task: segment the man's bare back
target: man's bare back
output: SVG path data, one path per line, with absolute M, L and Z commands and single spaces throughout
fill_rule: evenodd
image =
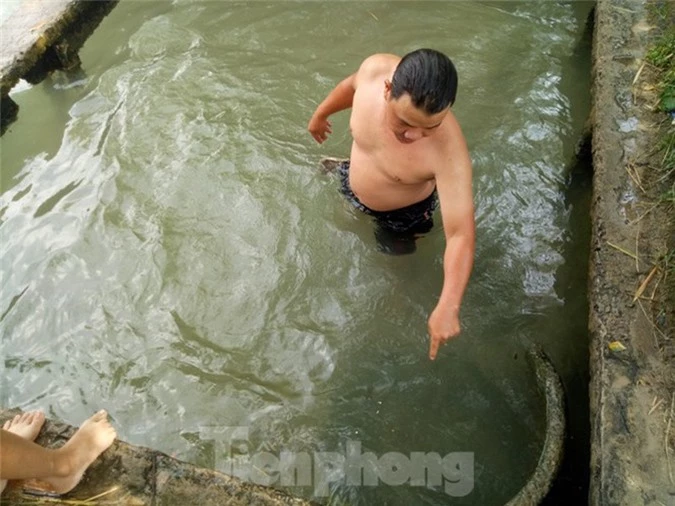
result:
M 336 112 L 352 107 L 350 126 L 353 139 L 348 176 L 349 190 L 368 211 L 380 215 L 384 212 L 396 212 L 427 200 L 437 189 L 446 240 L 444 259 L 444 283 L 438 304 L 429 317 L 428 328 L 431 339 L 430 358 L 434 359 L 440 345 L 459 333 L 459 310 L 461 301 L 473 264 L 475 233 L 470 156 L 460 127 L 450 109 L 455 97 L 457 82 L 456 71 L 448 57 L 434 50 L 423 49 L 408 54 L 402 59 L 395 55 L 379 54 L 367 58 L 356 72 L 340 82 L 317 108 L 307 128 L 318 143 L 322 143 L 332 131 L 328 117 Z

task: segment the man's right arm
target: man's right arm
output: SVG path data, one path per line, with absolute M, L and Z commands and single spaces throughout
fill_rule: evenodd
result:
M 332 133 L 331 124 L 328 120 L 329 116 L 337 112 L 350 108 L 352 104 L 355 91 L 355 84 L 356 74 L 352 74 L 340 82 L 319 105 L 310 120 L 308 125 L 308 129 L 311 134 L 318 143 L 324 142 L 329 134 Z

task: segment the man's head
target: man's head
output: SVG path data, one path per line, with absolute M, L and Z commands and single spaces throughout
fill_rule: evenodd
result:
M 391 126 L 400 142 L 411 142 L 430 135 L 441 123 L 449 108 L 455 102 L 458 80 L 456 70 L 452 62 L 444 53 L 431 49 L 419 49 L 404 56 L 396 67 L 391 81 L 385 81 L 385 97 L 389 104 Z
M 405 94 L 409 94 L 413 105 L 430 115 L 442 112 L 454 103 L 456 95 L 458 79 L 456 70 L 451 60 L 444 53 L 431 49 L 419 49 L 404 56 L 399 63 L 394 73 L 391 83 L 391 97 L 397 99 Z

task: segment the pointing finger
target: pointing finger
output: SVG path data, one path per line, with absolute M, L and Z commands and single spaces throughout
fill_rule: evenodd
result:
M 435 360 L 440 344 L 440 340 L 438 339 L 432 338 L 431 341 L 430 346 L 429 357 L 431 360 Z

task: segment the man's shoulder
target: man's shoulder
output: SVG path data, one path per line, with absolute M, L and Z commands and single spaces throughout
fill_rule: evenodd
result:
M 369 81 L 380 78 L 389 78 L 401 59 L 398 55 L 383 53 L 378 53 L 370 56 L 363 61 L 357 73 L 357 79 L 362 82 Z
M 467 166 L 466 161 L 470 160 L 470 157 L 466 140 L 460 125 L 457 119 L 450 109 L 444 121 L 444 125 L 437 133 L 438 135 L 432 136 L 433 142 L 437 150 L 438 155 L 445 159 L 451 159 L 460 162 L 456 167 L 463 168 Z M 468 165 L 470 171 L 470 161 Z

